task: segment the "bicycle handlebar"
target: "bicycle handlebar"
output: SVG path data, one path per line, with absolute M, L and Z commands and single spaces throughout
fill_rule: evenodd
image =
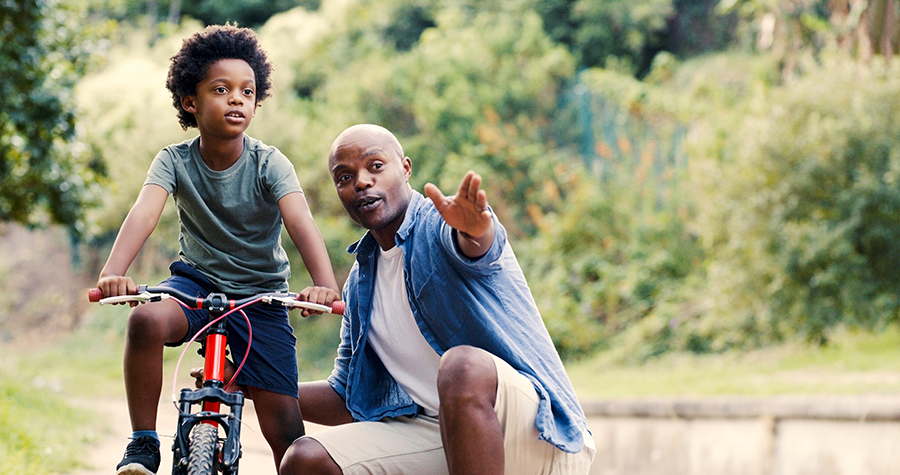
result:
M 99 287 L 88 290 L 88 300 L 102 305 L 107 304 L 135 302 L 141 303 L 161 301 L 169 298 L 173 298 L 195 309 L 213 310 L 222 312 L 234 309 L 257 300 L 270 305 L 278 305 L 292 309 L 298 308 L 342 315 L 345 307 L 345 302 L 336 300 L 330 306 L 309 302 L 297 300 L 298 294 L 290 292 L 272 293 L 264 293 L 238 300 L 229 299 L 223 294 L 211 294 L 204 298 L 193 297 L 177 290 L 163 287 L 149 287 L 145 285 L 140 285 L 136 294 L 103 298 L 103 292 Z

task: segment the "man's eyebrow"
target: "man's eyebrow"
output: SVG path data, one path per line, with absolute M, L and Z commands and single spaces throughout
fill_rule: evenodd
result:
M 374 148 L 369 150 L 368 150 L 361 155 L 362 158 L 368 158 L 373 155 L 385 154 L 384 150 L 380 148 Z

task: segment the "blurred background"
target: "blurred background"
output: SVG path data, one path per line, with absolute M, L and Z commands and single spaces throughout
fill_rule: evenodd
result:
M 103 436 L 103 425 L 71 401 L 121 393 L 121 352 L 126 309 L 89 306 L 85 299 L 156 154 L 162 147 L 197 135 L 180 130 L 165 82 L 170 59 L 184 38 L 210 24 L 229 21 L 255 29 L 275 68 L 273 96 L 264 102 L 247 133 L 278 148 L 293 162 L 341 283 L 353 262 L 343 250 L 363 234 L 344 214 L 324 164 L 332 139 L 350 124 L 365 122 L 383 125 L 397 134 L 413 164 L 412 187 L 432 181 L 451 194 L 467 169 L 483 174 L 489 201 L 506 228 L 557 347 L 583 399 L 664 395 L 894 394 L 900 387 L 900 97 L 900 24 L 896 0 L 196 0 L 13 0 L 0 3 L 0 408 L 0 473 L 58 473 L 79 466 L 78 450 Z M 338 318 L 320 317 L 295 322 L 302 378 L 327 376 L 337 342 Z M 177 254 L 178 226 L 172 203 L 129 272 L 138 283 L 158 283 Z M 290 287 L 298 291 L 310 282 L 297 252 L 288 244 L 294 271 Z M 34 430 L 38 414 L 52 414 L 60 429 Z

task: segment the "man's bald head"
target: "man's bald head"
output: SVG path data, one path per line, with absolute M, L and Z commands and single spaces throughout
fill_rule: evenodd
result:
M 334 140 L 329 153 L 329 166 L 333 163 L 335 155 L 340 148 L 350 146 L 360 146 L 364 148 L 368 148 L 374 146 L 380 146 L 384 152 L 393 155 L 402 160 L 405 156 L 401 145 L 398 140 L 390 131 L 383 127 L 372 124 L 357 124 L 346 129 Z

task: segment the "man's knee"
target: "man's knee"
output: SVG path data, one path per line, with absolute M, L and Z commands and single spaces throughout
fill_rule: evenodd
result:
M 497 379 L 496 367 L 492 357 L 489 352 L 470 346 L 459 346 L 450 349 L 442 356 L 437 379 L 438 389 L 440 400 L 449 402 L 449 398 L 485 398 L 492 404 L 496 395 Z
M 342 471 L 324 447 L 315 439 L 306 437 L 295 440 L 288 449 L 281 462 L 279 473 L 283 475 L 341 475 Z

